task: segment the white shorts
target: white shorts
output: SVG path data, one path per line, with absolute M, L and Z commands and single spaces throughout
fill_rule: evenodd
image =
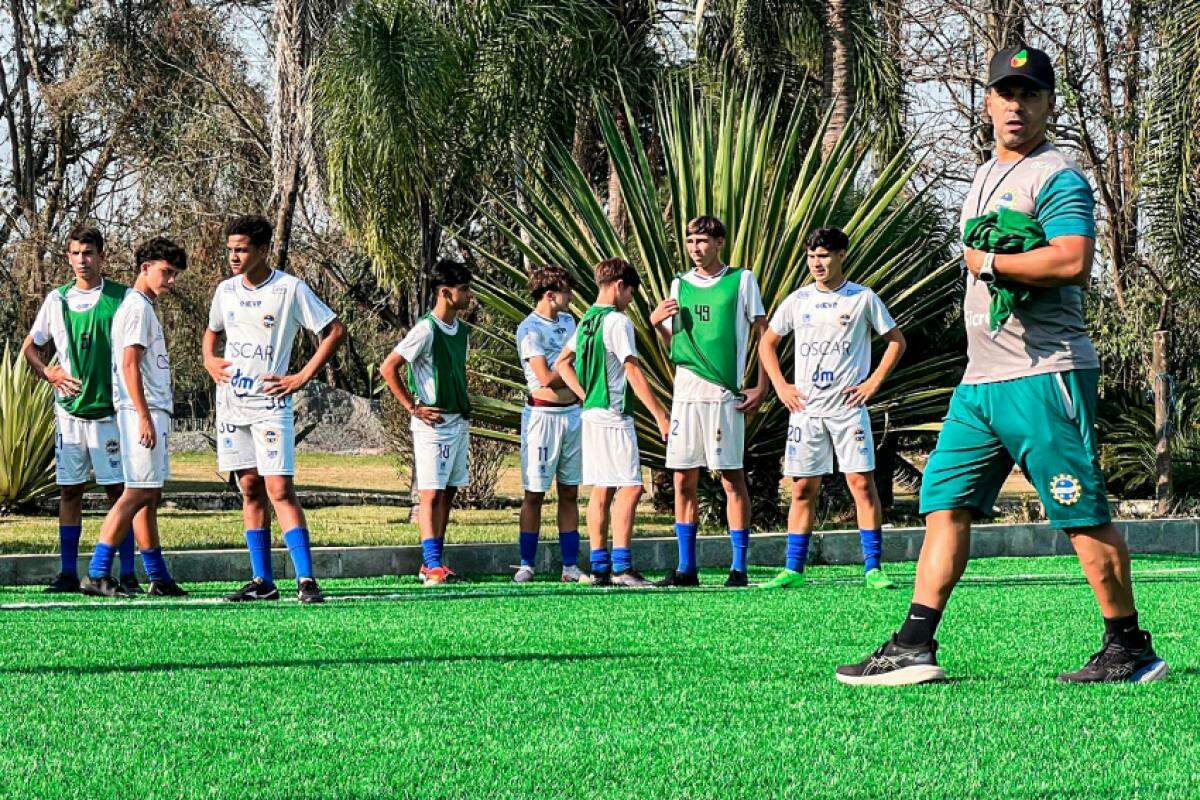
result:
M 115 416 L 94 420 L 89 420 L 71 416 L 56 406 L 55 413 L 56 431 L 55 446 L 56 468 L 56 484 L 63 486 L 86 484 L 94 473 L 96 484 L 113 485 L 123 483 L 121 440 L 117 421 Z
M 294 415 L 290 412 L 261 421 L 242 425 L 217 420 L 217 449 L 218 471 L 224 473 L 255 469 L 262 476 L 291 476 L 295 474 L 295 448 Z
M 580 485 L 582 478 L 582 425 L 580 407 L 575 405 L 568 407 L 525 407 L 522 413 L 521 428 L 521 470 L 524 491 L 545 493 L 556 479 L 560 485 Z
M 745 418 L 743 413 L 736 410 L 741 398 L 731 398 L 726 400 L 709 402 L 675 401 L 671 410 L 671 425 L 666 451 L 665 465 L 667 469 L 689 469 L 703 467 L 712 470 L 737 470 L 743 468 Z
M 608 421 L 597 422 L 584 413 L 582 420 L 582 443 L 583 459 L 582 480 L 584 484 L 603 487 L 643 486 L 636 432 L 633 420 L 627 417 L 622 424 Z
M 139 419 L 136 411 L 128 409 L 118 410 L 117 418 L 120 431 L 124 481 L 126 488 L 162 488 L 170 473 L 167 438 L 171 427 L 171 417 L 167 412 L 157 409 L 149 410 L 157 436 L 154 448 L 147 448 L 141 444 Z
M 842 474 L 870 472 L 875 469 L 875 458 L 869 414 L 866 408 L 851 408 L 835 416 L 808 417 L 803 411 L 790 414 L 784 461 L 784 475 L 791 477 L 811 477 L 832 473 L 835 453 Z
M 434 427 L 418 421 L 412 430 L 414 457 L 415 482 L 418 492 L 466 486 L 469 482 L 469 448 L 470 436 L 468 420 L 461 419 Z

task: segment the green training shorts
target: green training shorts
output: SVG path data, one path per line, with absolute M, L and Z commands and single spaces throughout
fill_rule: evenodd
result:
M 944 425 L 924 473 L 920 498 L 920 514 L 941 510 L 970 509 L 976 517 L 991 517 L 999 493 L 1015 461 L 1037 491 L 1052 525 L 1062 529 L 1103 525 L 1111 520 L 1094 427 L 1099 376 L 1098 368 L 1030 376 L 1001 382 L 958 386 L 953 394 Z

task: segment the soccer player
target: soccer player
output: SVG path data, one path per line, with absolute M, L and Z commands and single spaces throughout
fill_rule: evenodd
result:
M 233 276 L 219 284 L 212 300 L 208 327 L 203 336 L 204 366 L 217 384 L 216 420 L 218 470 L 236 474 L 243 496 L 243 518 L 253 574 L 252 580 L 224 599 L 232 602 L 280 599 L 273 572 L 270 525 L 272 507 L 278 519 L 296 573 L 298 599 L 307 604 L 325 600 L 312 572 L 309 530 L 295 491 L 295 440 L 292 395 L 310 381 L 333 355 L 345 337 L 345 327 L 302 279 L 272 268 L 269 262 L 272 228 L 262 216 L 233 217 L 226 228 L 228 258 Z M 316 351 L 299 372 L 288 374 L 293 344 L 300 327 L 320 336 Z M 225 335 L 224 357 L 216 355 L 219 335 Z
M 471 404 L 468 393 L 466 364 L 469 342 L 469 327 L 460 317 L 472 303 L 471 275 L 465 264 L 445 259 L 438 262 L 429 280 L 435 299 L 434 308 L 417 322 L 381 365 L 380 371 L 396 399 L 411 416 L 415 482 L 419 497 L 418 522 L 423 561 L 419 576 L 425 587 L 440 586 L 455 578 L 455 573 L 442 561 L 449 515 L 458 489 L 469 484 L 469 457 Z M 406 363 L 410 369 L 407 383 L 400 376 Z
M 113 398 L 120 432 L 124 490 L 105 518 L 81 591 L 86 595 L 110 597 L 129 596 L 125 588 L 109 575 L 114 555 L 136 516 L 139 522 L 135 530 L 149 582 L 147 593 L 152 596 L 183 596 L 187 594 L 171 577 L 161 551 L 156 513 L 164 483 L 170 474 L 167 441 L 173 407 L 170 365 L 163 330 L 153 307 L 156 298 L 173 290 L 177 275 L 187 267 L 186 253 L 172 241 L 158 236 L 139 246 L 135 252 L 138 275 L 132 291 L 127 294 L 112 319 L 112 370 Z
M 578 492 L 582 467 L 581 421 L 579 400 L 553 368 L 566 341 L 575 335 L 575 320 L 567 311 L 573 297 L 574 282 L 567 270 L 557 266 L 543 266 L 531 270 L 529 290 L 536 305 L 534 310 L 518 327 L 516 336 L 518 355 L 525 374 L 529 395 L 521 420 L 521 466 L 524 494 L 520 515 L 519 547 L 520 567 L 514 576 L 516 583 L 529 582 L 534 576 L 544 494 L 556 480 L 558 495 L 557 518 L 562 564 L 561 578 L 563 582 L 584 582 L 588 576 L 579 569 Z
M 901 685 L 941 679 L 945 673 L 937 661 L 936 628 L 968 558 L 972 517 L 989 515 L 1001 486 L 1016 460 L 1036 488 L 1051 524 L 1068 534 L 1104 617 L 1103 645 L 1081 669 L 1058 676 L 1069 682 L 1147 682 L 1165 677 L 1168 665 L 1153 650 L 1150 635 L 1139 626 L 1126 543 L 1111 522 L 1094 427 L 1100 364 L 1086 330 L 1082 294 L 1090 278 L 1095 238 L 1094 202 L 1090 186 L 1079 168 L 1047 139 L 1047 123 L 1055 105 L 1053 65 L 1046 52 L 1024 47 L 998 51 L 990 63 L 985 103 L 995 131 L 996 157 L 978 169 L 964 204 L 960 223 L 1006 209 L 1036 219 L 1048 244 L 1003 256 L 966 247 L 963 257 L 968 271 L 964 308 L 969 365 L 955 392 L 935 449 L 924 472 L 920 503 L 927 525 L 911 605 L 900 630 L 864 661 L 837 668 L 838 681 L 856 684 Z M 990 321 L 993 289 L 1028 295 L 994 331 Z
M 726 587 L 747 587 L 747 559 L 749 546 L 750 502 L 743 466 L 745 416 L 759 408 L 767 388 L 767 376 L 760 364 L 756 386 L 742 391 L 750 335 L 765 330 L 766 317 L 757 280 L 751 271 L 723 265 L 719 257 L 727 236 L 723 223 L 712 216 L 701 216 L 689 221 L 686 230 L 686 248 L 695 268 L 673 280 L 668 297 L 653 311 L 650 321 L 669 348 L 672 362 L 676 365 L 671 414 L 671 426 L 666 453 L 666 467 L 675 470 L 675 527 L 679 554 L 677 568 L 657 584 L 661 586 L 699 586 L 695 547 L 698 525 L 698 482 L 701 468 L 720 472 L 727 503 L 726 515 L 733 554 Z
M 785 569 L 763 588 L 787 588 L 801 585 L 822 476 L 832 471 L 835 456 L 855 503 L 867 586 L 891 589 L 894 585 L 881 569 L 882 511 L 873 476 L 875 457 L 867 405 L 899 361 L 905 349 L 905 339 L 880 298 L 868 288 L 847 280 L 842 269 L 850 242 L 839 228 L 823 227 L 811 232 L 806 244 L 808 267 L 814 282 L 791 293 L 776 310 L 759 346 L 760 359 L 781 401 L 790 411 L 783 474 L 794 478 L 789 520 Z M 783 377 L 777 350 L 784 336 L 794 332 L 794 385 Z M 871 373 L 871 330 L 888 342 L 879 366 Z
M 593 486 L 587 514 L 593 585 L 644 588 L 654 585 L 633 569 L 630 546 L 637 503 L 644 492 L 630 390 L 653 415 L 662 438 L 666 440 L 670 422 L 640 367 L 632 322 L 625 313 L 641 280 L 633 266 L 620 258 L 601 261 L 594 273 L 598 289 L 596 301 L 581 319 L 575 335 L 567 340 L 556 363 L 556 370 L 582 402 L 583 483 Z M 611 522 L 613 548 L 610 554 L 606 543 Z
M 76 279 L 48 293 L 22 346 L 22 353 L 34 373 L 55 387 L 56 481 L 60 488 L 59 513 L 60 570 L 45 592 L 54 593 L 80 591 L 77 563 L 82 524 L 82 497 L 90 475 L 104 488 L 110 505 L 122 495 L 122 458 L 119 433 L 113 405 L 111 330 L 112 320 L 130 287 L 104 277 L 105 243 L 99 229 L 81 224 L 68 233 L 67 258 Z M 120 583 L 129 593 L 141 592 L 135 574 L 135 538 L 129 535 L 120 546 Z M 57 354 L 58 364 L 48 365 L 52 352 Z

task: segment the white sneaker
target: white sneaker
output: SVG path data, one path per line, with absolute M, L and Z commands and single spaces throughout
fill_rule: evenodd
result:
M 527 565 L 521 565 L 513 577 L 513 581 L 516 583 L 525 583 L 533 580 L 535 574 L 534 567 Z
M 564 566 L 562 570 L 561 579 L 563 583 L 592 583 L 591 576 L 581 571 L 577 565 L 571 565 L 569 566 Z

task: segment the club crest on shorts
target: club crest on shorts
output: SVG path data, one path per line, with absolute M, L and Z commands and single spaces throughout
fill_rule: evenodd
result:
M 857 428 L 854 432 L 854 439 L 856 442 L 861 443 L 865 441 L 865 431 L 861 428 Z
M 264 434 L 264 438 L 265 442 L 269 445 L 274 445 L 278 440 L 278 432 L 274 430 L 267 430 Z
M 1078 479 L 1070 474 L 1063 473 L 1053 477 L 1051 481 L 1051 496 L 1059 503 L 1063 505 L 1073 505 L 1079 501 L 1083 489 Z
M 108 439 L 105 443 L 105 451 L 108 455 L 113 456 L 119 455 L 120 451 L 120 444 L 118 440 L 112 439 Z

